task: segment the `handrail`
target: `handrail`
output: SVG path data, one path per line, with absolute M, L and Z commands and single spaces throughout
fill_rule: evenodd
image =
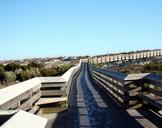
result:
M 61 76 L 66 82 L 66 88 L 65 86 L 66 90 L 67 102 L 68 102 L 66 107 L 68 108 L 69 102 L 69 95 L 72 83 L 73 78 L 78 71 L 79 71 L 82 61 L 81 59 L 79 63 L 77 66 L 71 68 L 65 73 Z
M 162 110 L 162 102 L 157 100 L 153 100 L 149 98 L 158 99 L 159 99 L 159 96 L 162 100 L 162 75 L 160 75 L 149 73 L 130 74 L 126 74 L 117 72 L 110 71 L 110 70 L 93 67 L 90 65 L 89 64 L 89 69 L 91 76 L 95 81 L 99 85 L 104 87 L 114 99 L 118 101 L 122 106 L 128 107 L 139 102 L 139 98 L 142 98 L 143 101 L 147 100 L 147 102 L 153 105 L 156 105 L 158 103 Z M 151 95 L 152 96 L 144 95 L 147 94 Z M 148 98 L 143 98 L 146 97 Z
M 127 60 L 141 59 L 146 58 L 158 57 L 162 56 L 162 49 L 156 49 L 154 50 L 150 50 L 140 51 L 134 52 L 122 53 L 110 54 L 99 56 L 95 56 L 88 59 L 90 60 L 88 60 L 91 64 L 95 64 L 106 63 L 118 61 Z
M 81 64 L 82 60 L 81 59 L 79 65 L 72 67 L 66 72 L 61 76 L 57 77 L 39 77 L 33 78 L 17 84 L 1 89 L 0 90 L 0 111 L 4 110 L 17 109 L 28 110 L 32 110 L 32 107 L 34 103 L 39 100 L 42 94 L 43 96 L 43 92 L 46 93 L 50 92 L 51 90 L 41 90 L 41 88 L 55 87 L 56 84 L 56 88 L 60 87 L 64 86 L 63 88 L 64 90 L 56 90 L 57 94 L 60 91 L 61 93 L 65 93 L 64 95 L 65 97 L 69 97 L 69 93 L 74 75 L 79 71 Z M 3 125 L 5 128 L 6 124 L 11 124 L 16 121 L 17 121 L 17 118 L 24 118 L 20 115 L 19 114 L 19 112 L 12 117 L 11 116 L 11 120 L 8 121 Z M 40 120 L 44 118 L 40 117 L 37 116 L 33 115 L 32 116 L 29 112 L 25 112 L 21 111 L 20 113 L 24 113 L 27 116 L 29 116 L 34 119 L 39 118 Z M 39 128 L 41 127 L 44 128 L 47 121 L 45 120 L 41 123 L 45 123 L 44 124 L 40 124 Z M 34 126 L 38 125 L 37 124 L 35 121 L 35 124 L 27 124 L 27 127 Z M 20 125 L 22 123 L 26 124 L 23 122 L 21 122 L 17 124 Z M 52 89 L 52 93 L 56 91 Z M 20 116 L 18 117 L 16 116 L 19 115 Z
M 39 77 L 33 78 L 17 84 L 13 85 L 10 86 L 2 89 L 0 89 L 0 106 L 5 103 L 6 103 L 14 98 L 15 98 L 20 95 L 32 89 L 37 88 L 37 89 L 41 88 L 41 84 L 44 83 L 67 83 L 66 86 L 67 90 L 68 88 L 71 83 L 72 78 L 76 72 L 77 72 L 80 67 L 81 61 L 80 61 L 79 65 L 76 66 L 71 68 L 61 76 L 59 77 Z

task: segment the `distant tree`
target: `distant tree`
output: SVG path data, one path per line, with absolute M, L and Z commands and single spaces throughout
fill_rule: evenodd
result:
M 0 66 L 0 80 L 1 82 L 5 80 L 5 71 L 3 67 L 4 66 Z
M 31 71 L 27 69 L 27 70 L 20 72 L 17 76 L 17 80 L 22 81 L 24 81 L 30 79 L 32 76 L 32 72 Z
M 28 66 L 26 65 L 21 65 L 21 69 L 23 70 L 27 70 L 28 68 Z
M 143 72 L 150 72 L 158 74 L 162 74 L 162 62 L 160 61 L 156 61 L 152 62 L 148 64 L 144 65 L 144 67 L 142 71 Z
M 47 68 L 41 68 L 40 71 L 41 76 L 49 76 L 50 72 L 51 71 Z
M 41 68 L 40 71 L 41 76 L 57 76 L 58 72 L 56 69 L 57 68 L 51 67 L 53 68 Z
M 14 82 L 16 80 L 16 76 L 14 72 L 12 71 L 7 72 L 9 71 L 5 72 L 5 79 L 7 83 Z
M 5 70 L 8 71 L 15 71 L 17 69 L 21 68 L 21 65 L 17 63 L 13 62 L 11 63 L 10 63 L 5 66 Z
M 31 76 L 31 78 L 40 76 L 40 72 L 38 67 L 34 68 L 30 68 Z
M 39 68 L 43 67 L 43 64 L 35 62 L 36 61 L 33 61 L 31 62 L 27 65 L 30 69 L 30 67 L 34 67 L 37 68 L 35 67 Z
M 1 66 L 4 70 L 4 65 L 2 64 L 0 64 L 0 68 Z
M 0 81 L 6 81 L 7 83 L 12 82 L 16 80 L 20 81 L 24 81 L 34 77 L 43 76 L 57 76 L 61 75 L 67 71 L 71 66 L 72 68 L 72 64 L 71 63 L 59 65 L 55 65 L 50 68 L 48 67 L 44 67 L 44 65 L 40 63 L 34 62 L 33 61 L 31 62 L 27 65 L 21 65 L 17 63 L 13 62 L 15 63 L 11 63 L 7 64 L 4 68 L 4 66 L 0 66 Z M 6 71 L 4 69 L 5 67 Z
M 91 64 L 95 67 L 99 67 L 100 68 L 105 64 L 99 63 L 101 64 Z
M 73 64 L 65 64 L 61 65 L 57 67 L 56 68 L 56 69 L 58 73 L 58 75 L 62 75 L 64 73 L 73 66 L 71 65 Z

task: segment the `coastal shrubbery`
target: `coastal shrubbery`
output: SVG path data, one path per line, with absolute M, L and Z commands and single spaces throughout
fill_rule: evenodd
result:
M 49 66 L 44 65 L 44 64 L 32 61 L 26 65 L 22 65 L 18 63 L 14 62 L 8 64 L 4 66 L 5 65 L 0 64 L 0 88 L 7 86 L 11 84 L 12 84 L 24 81 L 35 77 L 44 76 L 59 76 L 66 72 L 69 68 L 73 66 L 73 64 L 64 64 L 53 65 L 49 67 Z

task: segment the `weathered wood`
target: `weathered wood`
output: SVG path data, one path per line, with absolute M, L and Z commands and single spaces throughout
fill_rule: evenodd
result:
M 151 88 L 147 88 L 149 92 L 150 92 L 154 94 L 162 97 L 162 91 L 158 91 L 156 90 Z
M 142 115 L 137 111 L 135 110 L 127 110 L 127 111 L 129 114 L 130 115 L 134 118 L 135 118 L 135 120 L 141 124 L 144 128 L 159 128 L 156 126 Z
M 102 79 L 98 78 L 97 76 L 96 79 L 97 79 L 105 85 L 105 87 L 107 87 L 108 88 L 116 94 L 123 99 L 124 95 L 120 93 L 112 87 L 107 84 L 107 82 Z M 113 86 L 113 85 L 112 84 L 112 86 Z
M 37 101 L 37 100 L 41 98 L 41 92 L 38 92 L 38 93 L 31 97 L 30 101 L 31 99 L 30 103 L 31 101 L 31 105 L 32 104 Z
M 37 91 L 38 89 L 39 91 L 40 85 L 39 83 L 38 85 L 33 88 L 29 89 L 28 91 L 24 92 L 21 94 L 17 96 L 12 98 L 12 99 L 8 101 L 3 104 L 0 105 L 0 109 L 5 110 L 9 109 L 14 106 L 16 105 L 22 100 L 30 96 L 31 94 L 32 96 L 32 93 Z
M 66 95 L 66 91 L 64 90 L 41 90 L 42 97 L 43 96 L 59 96 Z
M 111 54 L 99 57 L 93 57 L 89 59 L 89 62 L 94 63 L 92 64 L 103 63 L 116 62 L 121 60 L 125 61 L 126 60 L 141 59 L 146 58 L 157 57 L 162 56 L 162 50 L 160 49 L 155 49 L 157 50 L 146 51 L 142 51 L 131 53 L 125 53 Z M 106 61 L 102 61 L 105 60 L 105 59 L 102 58 L 106 58 L 106 60 Z
M 103 69 L 95 68 L 94 67 L 93 72 L 99 73 L 97 74 L 101 74 L 116 80 L 120 82 L 124 82 L 124 78 L 127 76 L 125 74 L 121 73 L 117 72 L 119 73 L 110 71 Z
M 43 82 L 42 87 L 64 87 L 66 83 L 44 83 Z
M 140 94 L 141 95 L 137 95 L 144 101 L 142 102 L 150 104 L 152 105 L 158 108 L 158 109 L 162 109 L 162 102 L 162 98 L 157 98 L 153 96 Z M 160 99 L 161 101 L 161 102 L 159 101 Z
M 19 111 L 17 110 L 0 110 L 0 116 L 11 115 L 13 115 L 17 112 Z
M 162 88 L 162 81 L 158 81 L 155 79 L 156 80 L 150 79 L 148 79 L 147 82 L 151 84 Z
M 23 99 L 24 99 L 30 95 L 32 94 L 32 89 L 28 91 L 24 93 L 23 93 L 20 95 L 16 97 L 13 97 L 13 99 L 1 105 L 0 104 L 0 109 L 5 110 L 6 110 L 18 103 Z
M 18 109 L 21 110 L 28 110 L 32 108 L 31 99 L 30 98 L 22 104 L 20 105 Z
M 132 92 L 133 93 L 140 91 L 141 89 L 142 91 L 142 87 L 139 87 L 135 88 L 129 91 L 130 96 Z
M 158 112 L 161 116 L 162 114 L 162 110 L 159 110 Z
M 142 107 L 143 105 L 143 104 L 138 102 L 136 103 L 132 103 L 134 104 L 129 103 L 130 106 L 129 107 L 130 110 L 135 110 Z
M 67 101 L 67 97 L 61 97 L 59 98 L 41 98 L 34 104 L 37 105 L 41 105 L 55 103 L 60 102 Z
M 34 114 L 23 111 L 19 111 L 15 114 L 0 127 L 3 128 L 45 128 L 47 121 L 47 119 L 39 116 L 35 115 Z
M 34 106 L 34 108 L 33 106 L 31 110 L 29 110 L 29 112 L 34 114 L 38 111 L 40 107 L 38 106 Z
M 111 81 L 106 78 L 102 76 L 101 75 L 101 74 L 94 73 L 94 75 L 95 75 L 99 78 L 101 78 L 108 82 L 109 83 L 113 85 L 117 88 L 123 91 L 125 90 L 123 90 L 124 88 L 122 86 L 117 84 L 112 81 Z
M 123 105 L 124 102 L 122 98 L 121 100 L 118 96 L 117 98 L 116 95 L 115 95 L 110 91 L 109 91 L 111 96 L 117 101 L 119 102 L 116 102 L 120 105 Z M 99 79 L 94 78 L 96 83 L 106 89 L 103 83 L 98 80 Z
M 33 103 L 37 101 L 41 96 L 41 92 L 36 93 L 33 97 L 32 95 L 23 103 L 19 105 L 21 106 L 17 109 L 24 110 L 28 110 L 32 108 L 33 107 Z M 23 98 L 23 100 L 24 100 L 24 99 Z M 20 100 L 20 102 L 21 102 L 21 101 Z

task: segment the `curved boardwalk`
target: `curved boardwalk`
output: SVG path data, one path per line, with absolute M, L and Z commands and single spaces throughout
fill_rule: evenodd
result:
M 55 120 L 53 119 L 49 120 L 48 124 L 47 124 L 46 128 L 53 128 L 51 127 L 58 128 L 142 128 L 142 126 L 133 118 L 123 109 L 118 106 L 116 102 L 111 99 L 106 92 L 103 92 L 100 87 L 96 86 L 95 83 L 91 82 L 89 75 L 87 71 L 87 64 L 82 64 L 80 73 L 74 78 L 70 96 L 70 100 L 69 109 L 66 111 L 58 114 L 57 118 Z

